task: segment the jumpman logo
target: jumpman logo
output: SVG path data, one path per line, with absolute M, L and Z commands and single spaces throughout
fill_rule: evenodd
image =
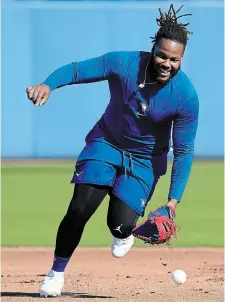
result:
M 121 225 L 117 227 L 114 229 L 112 230 L 119 231 L 122 235 L 122 231 L 119 229 L 121 228 L 123 224 L 121 224 Z

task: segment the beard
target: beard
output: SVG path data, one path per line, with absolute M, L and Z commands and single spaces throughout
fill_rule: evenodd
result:
M 173 71 L 172 71 L 169 76 L 168 78 L 164 79 L 163 77 L 159 76 L 158 77 L 155 71 L 155 81 L 159 82 L 161 84 L 165 84 L 165 85 L 176 75 L 179 70 L 180 69 Z
M 148 72 L 150 76 L 152 79 L 153 80 L 161 84 L 165 85 L 177 74 L 181 67 L 181 64 L 178 69 L 172 70 L 171 71 L 169 77 L 166 79 L 162 79 L 164 78 L 157 75 L 157 70 L 154 63 L 153 59 L 153 55 L 151 55 L 151 57 L 148 68 Z

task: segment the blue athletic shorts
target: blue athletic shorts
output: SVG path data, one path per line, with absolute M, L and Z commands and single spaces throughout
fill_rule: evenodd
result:
M 102 185 L 112 187 L 112 193 L 126 203 L 141 216 L 144 216 L 144 212 L 148 202 L 151 198 L 160 176 L 166 173 L 166 166 L 167 158 L 160 156 L 154 157 L 153 160 L 140 159 L 134 156 L 130 153 L 122 150 L 109 143 L 95 141 L 87 144 L 80 154 L 77 160 L 74 174 L 70 183 L 78 183 Z

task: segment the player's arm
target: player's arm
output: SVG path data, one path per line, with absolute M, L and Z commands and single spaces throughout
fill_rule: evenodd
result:
M 182 102 L 179 107 L 174 122 L 172 135 L 173 139 L 174 156 L 169 194 L 167 204 L 160 207 L 150 213 L 145 221 L 138 225 L 132 230 L 132 234 L 146 243 L 159 245 L 165 243 L 169 244 L 169 243 L 173 236 L 176 236 L 176 226 L 174 221 L 176 216 L 176 206 L 178 202 L 180 202 L 188 180 L 190 174 L 192 163 L 194 148 L 194 144 L 198 123 L 198 114 L 199 108 L 198 99 L 194 90 L 192 96 Z
M 174 157 L 172 170 L 171 177 L 171 181 L 169 193 L 168 197 L 170 205 L 175 206 L 179 202 L 180 202 L 183 194 L 190 175 L 192 165 L 194 149 L 194 143 L 196 135 L 198 125 L 199 105 L 198 96 L 193 88 L 191 96 L 182 102 L 179 107 L 177 115 L 174 121 L 172 137 L 173 137 L 173 151 Z
M 82 61 L 72 63 L 61 67 L 54 71 L 41 85 L 37 85 L 29 87 L 26 90 L 28 98 L 37 106 L 41 106 L 45 104 L 49 97 L 51 91 L 58 88 L 68 85 L 85 83 L 89 83 L 106 80 L 111 76 L 117 73 L 118 65 L 118 52 L 111 52 L 98 57 Z

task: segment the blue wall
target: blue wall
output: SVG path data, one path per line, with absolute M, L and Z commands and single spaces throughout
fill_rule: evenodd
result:
M 106 52 L 114 50 L 149 50 L 151 46 L 150 36 L 154 35 L 158 28 L 155 21 L 158 16 L 158 7 L 167 10 L 170 2 L 155 3 L 139 2 L 110 3 L 87 2 L 73 3 L 29 1 L 23 2 L 15 2 L 11 0 L 4 1 L 2 15 L 2 157 L 71 157 L 77 155 L 83 147 L 86 134 L 103 113 L 108 102 L 109 94 L 106 82 L 92 84 L 68 86 L 55 91 L 51 94 L 51 100 L 42 108 L 35 108 L 26 98 L 25 90 L 27 86 L 40 83 L 54 70 L 60 66 L 76 60 L 81 60 L 100 55 Z M 203 156 L 222 156 L 224 143 L 224 69 L 224 21 L 223 2 L 204 2 L 185 2 L 184 13 L 192 12 L 193 16 L 188 18 L 192 24 L 188 28 L 196 33 L 191 35 L 182 68 L 193 82 L 198 92 L 200 100 L 200 111 L 199 128 L 196 143 L 196 155 Z

